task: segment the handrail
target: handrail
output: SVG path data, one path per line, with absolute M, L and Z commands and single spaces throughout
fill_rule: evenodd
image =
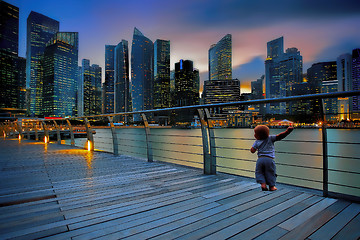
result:
M 335 169 L 329 168 L 328 164 L 329 158 L 338 157 L 328 153 L 328 143 L 345 144 L 358 144 L 354 143 L 332 141 L 328 141 L 326 121 L 323 100 L 326 98 L 348 97 L 360 95 L 360 91 L 342 92 L 303 95 L 270 99 L 261 99 L 245 101 L 188 106 L 146 110 L 130 112 L 123 112 L 117 113 L 55 119 L 44 119 L 28 120 L 24 128 L 9 124 L 2 124 L 0 129 L 5 136 L 15 135 L 16 129 L 20 135 L 25 129 L 29 139 L 30 135 L 29 130 L 31 123 L 35 132 L 35 138 L 38 139 L 38 125 L 43 127 L 45 136 L 49 139 L 49 130 L 46 122 L 52 121 L 55 125 L 57 132 L 57 140 L 61 145 L 61 135 L 57 121 L 66 121 L 69 126 L 71 137 L 71 145 L 75 145 L 73 129 L 70 120 L 79 120 L 85 124 L 88 143 L 90 141 L 89 150 L 94 150 L 94 140 L 92 127 L 88 119 L 101 118 L 106 118 L 111 130 L 113 150 L 113 154 L 121 154 L 118 145 L 121 142 L 117 135 L 115 127 L 112 121 L 115 116 L 124 116 L 138 114 L 142 116 L 145 131 L 144 134 L 131 133 L 130 135 L 141 135 L 145 136 L 144 140 L 135 140 L 129 139 L 125 142 L 142 141 L 147 144 L 141 148 L 146 150 L 146 153 L 138 153 L 147 157 L 149 162 L 153 162 L 153 157 L 163 158 L 152 151 L 162 151 L 182 154 L 203 155 L 203 161 L 202 165 L 205 174 L 216 174 L 218 168 L 226 168 L 241 171 L 253 172 L 253 170 L 246 169 L 242 167 L 234 168 L 217 163 L 217 159 L 222 160 L 227 159 L 233 161 L 239 161 L 243 162 L 254 163 L 255 161 L 249 159 L 225 157 L 221 153 L 217 154 L 217 149 L 222 150 L 233 150 L 248 151 L 247 149 L 228 146 L 222 147 L 215 143 L 223 139 L 231 140 L 235 139 L 246 140 L 254 140 L 249 138 L 231 138 L 215 137 L 213 128 L 209 113 L 209 108 L 235 106 L 267 104 L 272 103 L 311 100 L 320 100 L 321 108 L 320 114 L 323 122 L 321 131 L 322 137 L 322 141 L 315 141 L 309 140 L 305 141 L 291 140 L 283 140 L 296 143 L 322 143 L 322 154 L 306 153 L 294 153 L 286 151 L 277 151 L 277 153 L 303 155 L 318 157 L 322 157 L 322 167 L 316 166 L 299 166 L 291 163 L 278 163 L 279 166 L 290 167 L 300 167 L 316 171 L 322 171 L 323 181 L 308 179 L 311 181 L 322 184 L 323 195 L 328 196 L 329 192 L 328 185 L 332 184 L 341 186 L 341 183 L 329 183 L 329 171 L 334 171 L 352 174 L 360 174 L 356 171 Z M 177 144 L 184 147 L 191 146 L 203 147 L 203 154 L 199 153 L 182 150 L 176 150 L 162 149 L 154 145 L 157 144 L 168 145 L 172 143 L 154 140 L 153 137 L 160 137 L 165 135 L 150 133 L 150 128 L 145 115 L 162 112 L 180 111 L 181 110 L 197 110 L 201 123 L 202 134 L 199 136 L 185 136 L 173 134 L 167 135 L 165 137 L 189 137 L 202 139 L 202 144 L 198 143 L 194 144 L 183 143 Z M 167 157 L 176 161 L 182 161 L 197 164 L 201 163 L 187 159 L 179 159 Z M 283 175 L 282 177 L 305 181 L 306 179 L 296 176 L 287 176 Z M 135 153 L 128 148 L 122 152 Z M 360 159 L 351 157 L 352 160 Z M 128 146 L 122 142 L 122 146 Z M 340 156 L 344 158 L 351 158 L 344 156 Z M 129 135 L 125 133 L 121 135 Z M 352 187 L 356 189 L 359 187 Z

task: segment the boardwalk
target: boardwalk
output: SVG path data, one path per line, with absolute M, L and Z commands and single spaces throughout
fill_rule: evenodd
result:
M 280 186 L 277 192 L 261 192 L 257 184 L 239 177 L 222 174 L 211 176 L 202 175 L 201 170 L 157 162 L 152 163 L 124 156 L 115 156 L 108 153 L 92 152 L 68 146 L 27 141 L 20 143 L 16 140 L 0 140 L 0 239 L 137 239 L 316 239 L 357 239 L 360 235 L 360 204 L 322 197 L 299 189 Z

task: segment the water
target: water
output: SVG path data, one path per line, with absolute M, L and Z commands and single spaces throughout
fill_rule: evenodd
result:
M 322 136 L 321 129 L 295 129 L 285 140 L 275 143 L 278 182 L 322 190 L 322 169 L 323 161 L 321 140 Z M 360 197 L 360 161 L 359 157 L 360 135 L 360 129 L 328 129 L 328 142 L 342 142 L 340 143 L 328 143 L 329 165 L 329 191 L 348 194 Z M 151 138 L 154 160 L 180 164 L 198 168 L 203 168 L 203 155 L 201 129 L 170 129 L 152 128 L 151 133 Z M 253 129 L 214 129 L 216 140 L 217 171 L 254 178 L 254 171 L 257 156 L 249 151 L 254 141 Z M 116 129 L 119 145 L 119 153 L 146 159 L 147 153 L 145 132 L 143 128 L 122 128 Z M 96 149 L 109 152 L 113 151 L 111 129 L 96 129 L 94 140 Z M 76 139 L 76 145 L 82 147 L 86 145 L 86 139 Z M 271 129 L 270 134 L 277 134 L 285 129 Z M 344 144 L 346 143 L 359 143 L 357 144 Z

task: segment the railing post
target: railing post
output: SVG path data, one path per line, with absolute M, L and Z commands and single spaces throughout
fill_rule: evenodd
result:
M 85 122 L 85 125 L 87 133 L 88 145 L 88 149 L 89 151 L 93 151 L 94 149 L 94 145 L 93 134 L 91 126 L 87 118 L 84 118 Z
M 203 145 L 204 167 L 204 174 L 211 175 L 217 174 L 216 173 L 216 153 L 215 142 L 213 126 L 211 120 L 209 119 L 210 115 L 208 109 L 198 109 L 199 116 L 201 124 L 201 128 Z M 205 119 L 206 116 L 207 122 Z
M 326 125 L 327 125 L 325 113 L 325 108 L 324 99 L 321 99 L 321 104 L 320 109 L 323 123 L 322 124 L 322 139 L 323 159 L 323 196 L 326 197 L 328 196 L 328 153 L 327 138 L 327 134 Z
M 37 121 L 33 122 L 35 123 L 35 129 L 34 127 L 35 135 L 35 140 L 38 141 L 39 139 L 38 128 L 37 130 L 38 122 Z M 39 124 L 40 126 L 40 121 Z
M 61 144 L 61 137 L 59 125 L 57 124 L 56 120 L 53 120 L 54 124 L 56 128 L 57 136 L 57 144 Z
M 27 139 L 30 140 L 30 127 L 29 126 L 30 122 L 28 121 L 25 122 L 25 123 L 27 135 Z
M 22 131 L 22 122 L 20 122 L 18 121 L 17 123 L 19 135 L 19 140 L 22 140 L 23 136 Z
M 110 124 L 112 134 L 113 144 L 113 153 L 114 155 L 118 155 L 119 154 L 118 151 L 118 142 L 116 130 L 113 122 L 113 117 L 111 116 L 107 116 L 108 120 Z
M 145 114 L 143 112 L 141 115 L 143 119 L 144 123 L 144 126 L 146 135 L 147 151 L 148 162 L 153 162 L 153 158 L 152 147 L 150 140 L 150 131 L 148 122 Z
M 42 123 L 44 131 L 44 141 L 45 143 L 49 143 L 50 141 L 49 132 L 46 124 L 45 121 L 40 122 Z
M 71 145 L 74 146 L 75 146 L 74 134 L 72 126 L 69 120 L 70 119 L 66 119 L 67 123 L 69 127 L 70 134 L 71 140 Z

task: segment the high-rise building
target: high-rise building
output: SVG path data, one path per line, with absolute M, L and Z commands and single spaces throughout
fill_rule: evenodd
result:
M 255 100 L 256 99 L 264 99 L 265 96 L 264 91 L 264 80 L 265 76 L 263 74 L 260 78 L 255 81 L 252 81 L 251 84 L 251 99 Z M 264 104 L 257 104 L 259 105 L 252 106 L 249 108 L 247 109 L 249 110 L 253 109 L 254 111 L 258 111 L 259 113 L 264 114 Z
M 6 109 L 6 111 L 15 112 L 19 112 L 19 108 L 24 113 L 23 109 L 26 108 L 25 100 L 26 94 L 26 89 L 25 68 L 26 60 L 18 56 L 19 16 L 19 8 L 4 1 L 0 1 L 0 84 L 1 88 L 0 95 L 0 108 Z
M 227 80 L 225 79 L 232 80 L 232 38 L 231 34 L 227 34 L 216 44 L 211 45 L 209 52 L 209 80 Z
M 132 110 L 135 111 L 148 110 L 153 108 L 153 70 L 154 48 L 153 43 L 150 39 L 146 37 L 135 27 L 133 36 L 131 56 L 131 64 L 132 102 Z M 141 120 L 139 115 L 134 115 L 134 121 L 139 121 Z
M 339 91 L 351 91 L 352 89 L 352 55 L 350 54 L 343 54 L 338 57 L 336 62 L 337 68 L 338 92 Z M 338 98 L 338 111 L 340 120 L 346 120 L 350 118 L 350 114 L 353 110 L 352 101 L 353 97 L 347 98 L 349 97 L 345 98 Z
M 157 39 L 154 44 L 154 77 L 153 92 L 154 108 L 165 108 L 170 107 L 170 41 Z
M 277 98 L 282 97 L 291 96 L 291 87 L 293 84 L 302 83 L 302 57 L 299 52 L 297 48 L 288 48 L 284 54 L 283 49 L 283 37 L 274 40 L 267 43 L 267 58 L 265 62 L 265 84 L 266 98 Z M 290 105 L 285 103 L 278 103 L 274 104 L 267 104 L 267 113 L 274 114 L 282 114 L 289 113 Z
M 0 49 L 4 50 L 11 53 L 15 55 L 18 55 L 19 22 L 19 8 L 8 3 L 4 1 L 0 0 Z
M 307 71 L 307 75 L 309 83 L 313 86 L 319 86 L 321 90 L 320 93 L 325 93 L 338 92 L 337 66 L 336 61 L 332 61 L 330 62 L 321 62 L 313 64 Z M 337 99 L 325 99 L 324 101 L 325 113 L 328 120 L 336 120 L 338 111 L 338 103 Z
M 129 60 L 128 45 L 128 41 L 122 40 L 115 48 L 115 113 L 122 112 L 127 112 L 131 111 L 131 102 L 129 74 Z M 124 117 L 119 119 L 125 119 Z
M 94 64 L 90 66 L 90 60 L 86 59 L 82 59 L 82 65 L 79 69 L 79 73 L 78 96 L 78 116 L 82 116 L 95 115 L 101 114 L 101 106 L 102 102 L 101 93 L 101 66 Z
M 104 102 L 105 112 L 103 113 L 114 113 L 115 109 L 114 108 L 114 95 L 115 97 L 114 90 L 115 86 L 114 86 L 115 60 L 115 45 L 106 45 L 105 48 L 105 97 Z
M 193 62 L 190 60 L 181 60 L 175 64 L 175 88 L 172 101 L 174 107 L 178 107 L 185 106 L 195 105 L 199 104 L 199 71 L 193 67 Z M 192 111 L 186 110 L 181 112 L 176 112 L 174 121 L 179 123 L 191 122 L 193 119 Z
M 199 104 L 199 91 L 198 87 L 199 85 L 198 70 L 194 70 L 193 66 L 193 62 L 189 60 L 181 60 L 175 64 L 175 88 L 174 105 L 175 107 L 186 106 L 194 105 Z
M 75 116 L 77 106 L 76 105 L 76 89 L 78 65 L 78 32 L 58 32 L 47 42 L 41 62 L 43 72 L 42 76 L 43 88 L 43 104 L 41 113 L 45 116 L 58 117 Z
M 42 77 L 40 60 L 43 56 L 46 45 L 49 41 L 59 30 L 59 22 L 55 20 L 36 12 L 32 11 L 29 15 L 27 19 L 27 35 L 26 68 L 26 88 L 30 91 L 29 96 L 30 100 L 29 105 L 29 115 L 39 115 L 43 105 L 42 104 L 43 95 L 42 90 L 43 88 Z
M 359 48 L 352 50 L 352 90 L 360 90 L 360 50 Z M 358 96 L 354 96 L 352 99 L 352 108 L 353 114 L 352 118 L 355 119 L 360 119 L 360 97 Z

